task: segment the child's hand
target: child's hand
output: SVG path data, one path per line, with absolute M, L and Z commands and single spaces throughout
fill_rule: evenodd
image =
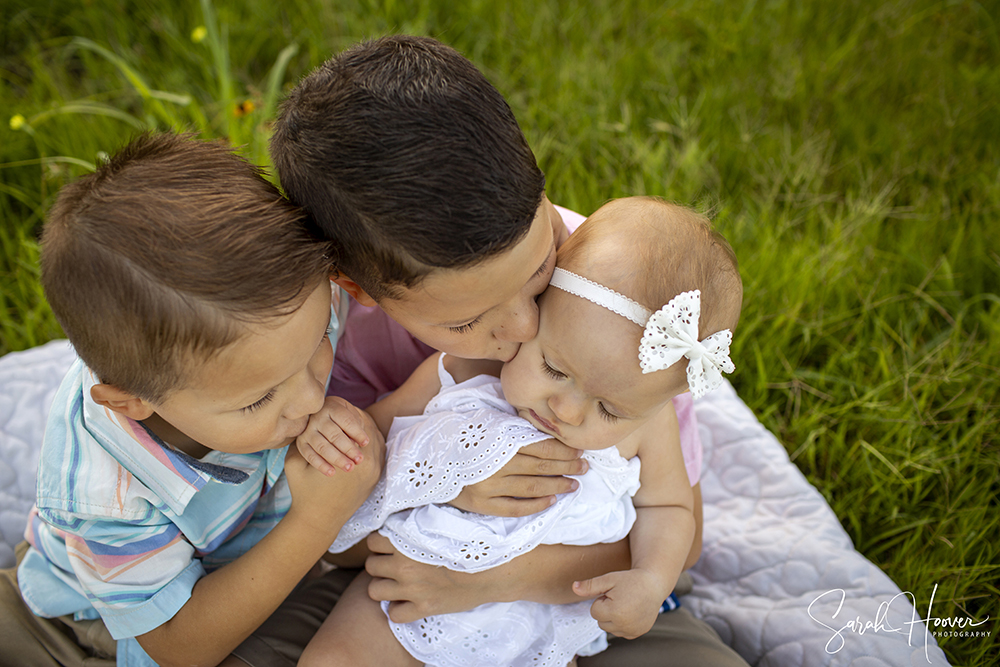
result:
M 289 448 L 285 458 L 285 472 L 292 498 L 292 504 L 286 519 L 306 525 L 313 531 L 329 536 L 331 544 L 343 524 L 361 505 L 375 486 L 380 477 L 384 458 L 384 446 L 381 439 L 372 441 L 365 459 L 351 474 L 332 479 L 308 463 L 296 448 Z
M 591 607 L 591 616 L 599 622 L 599 627 L 609 633 L 628 639 L 633 639 L 650 631 L 658 615 L 660 607 L 670 591 L 664 592 L 663 581 L 649 570 L 632 569 L 613 572 L 587 580 L 574 582 L 573 591 L 582 598 L 597 598 Z
M 580 457 L 582 452 L 553 439 L 522 447 L 508 463 L 485 480 L 464 487 L 458 496 L 448 504 L 461 510 L 494 516 L 524 516 L 540 512 L 556 502 L 556 495 L 571 492 L 579 486 L 577 481 L 562 475 L 582 475 L 588 470 L 588 463 Z
M 327 396 L 323 408 L 311 416 L 305 430 L 296 440 L 296 447 L 305 459 L 313 466 L 328 476 L 334 474 L 336 467 L 348 472 L 363 460 L 361 449 L 374 439 L 382 437 L 371 417 L 365 412 L 340 397 Z

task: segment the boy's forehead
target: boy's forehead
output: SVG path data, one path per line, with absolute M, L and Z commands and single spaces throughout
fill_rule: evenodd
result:
M 547 271 L 550 275 L 555 262 L 553 225 L 544 199 L 527 234 L 511 248 L 472 266 L 456 269 L 441 269 L 431 272 L 415 288 L 405 290 L 403 298 L 395 300 L 397 306 L 405 304 L 420 308 L 424 321 L 443 326 L 460 326 L 512 298 L 533 278 Z
M 186 391 L 213 407 L 241 407 L 260 398 L 261 394 L 283 382 L 307 364 L 316 346 L 320 342 L 330 323 L 331 313 L 331 289 L 328 281 L 323 280 L 294 312 L 263 323 L 249 325 L 239 339 L 204 362 L 199 363 Z

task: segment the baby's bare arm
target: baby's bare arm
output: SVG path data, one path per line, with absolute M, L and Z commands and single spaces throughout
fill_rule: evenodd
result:
M 442 389 L 436 366 L 441 353 L 436 353 L 425 359 L 402 385 L 389 395 L 365 409 L 372 416 L 383 435 L 387 435 L 394 417 L 420 415 L 428 403 Z
M 696 523 L 694 494 L 685 469 L 676 418 L 672 408 L 668 406 L 661 414 L 644 427 L 639 435 L 638 455 L 641 461 L 640 489 L 633 500 L 638 515 L 629 536 L 632 559 L 630 570 L 615 572 L 577 583 L 575 590 L 582 597 L 596 597 L 591 612 L 603 630 L 627 638 L 633 638 L 647 632 L 655 620 L 661 603 L 672 591 L 680 574 L 694 551 Z
M 684 571 L 694 566 L 700 558 L 703 544 L 702 540 L 703 524 L 703 507 L 700 482 L 692 487 L 694 505 L 695 533 L 692 545 L 689 553 L 684 565 Z

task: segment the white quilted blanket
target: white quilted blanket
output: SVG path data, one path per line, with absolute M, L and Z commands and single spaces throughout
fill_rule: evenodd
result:
M 861 667 L 947 665 L 947 660 L 921 622 L 912 623 L 913 607 L 886 575 L 857 552 L 827 503 L 788 459 L 783 446 L 761 425 L 728 384 L 695 403 L 705 449 L 702 489 L 705 506 L 704 552 L 693 571 L 694 589 L 681 603 L 709 624 L 753 666 L 774 667 L 831 665 Z M 75 356 L 66 341 L 53 341 L 45 346 L 0 357 L 0 568 L 13 565 L 13 546 L 21 540 L 27 515 L 34 498 L 34 473 L 46 414 L 61 377 Z

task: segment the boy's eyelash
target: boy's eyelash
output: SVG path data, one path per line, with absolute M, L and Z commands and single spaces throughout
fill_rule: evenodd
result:
M 543 359 L 542 362 L 542 368 L 543 372 L 553 379 L 558 380 L 566 378 L 564 374 L 554 369 Z
M 259 400 L 252 404 L 240 409 L 240 412 L 244 414 L 253 413 L 264 406 L 274 398 L 275 391 L 273 389 Z M 334 329 L 331 323 L 326 330 L 324 336 L 328 337 L 334 333 Z M 322 344 L 322 340 L 321 338 L 320 344 Z
M 262 407 L 274 398 L 274 390 L 271 390 L 264 396 L 261 399 L 254 403 L 241 409 L 241 413 L 245 414 L 254 412 Z
M 599 410 L 602 418 L 612 423 L 616 423 L 620 418 L 617 416 L 607 411 L 607 410 L 602 403 L 599 403 Z
M 450 331 L 461 334 L 462 333 L 466 333 L 472 329 L 476 325 L 482 320 L 482 315 L 470 322 L 459 326 L 453 327 L 449 327 Z

